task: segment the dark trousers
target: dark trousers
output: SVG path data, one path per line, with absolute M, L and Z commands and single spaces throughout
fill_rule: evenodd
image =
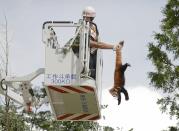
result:
M 95 54 L 90 54 L 90 62 L 89 62 L 90 76 L 95 79 L 96 79 L 96 64 L 97 56 L 97 52 L 93 53 Z

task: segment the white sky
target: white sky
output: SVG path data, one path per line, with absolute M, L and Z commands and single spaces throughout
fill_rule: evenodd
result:
M 8 21 L 9 33 L 13 34 L 11 38 L 10 49 L 11 73 L 18 75 L 25 75 L 41 67 L 44 67 L 44 46 L 41 40 L 42 38 L 42 25 L 44 21 L 55 20 L 59 21 L 62 20 L 68 20 L 76 22 L 81 18 L 81 13 L 84 7 L 90 5 L 96 9 L 97 15 L 95 22 L 98 24 L 101 40 L 113 44 L 117 43 L 121 40 L 126 41 L 123 50 L 123 61 L 128 62 L 133 66 L 126 71 L 126 87 L 129 91 L 130 99 L 128 102 L 122 100 L 122 104 L 118 107 L 115 100 L 109 95 L 108 90 L 113 85 L 113 75 L 115 56 L 114 52 L 110 50 L 106 51 L 103 51 L 104 64 L 103 75 L 103 96 L 102 103 L 110 105 L 106 110 L 102 111 L 102 114 L 106 116 L 106 120 L 101 120 L 101 124 L 107 124 L 114 127 L 123 127 L 124 131 L 131 128 L 136 129 L 133 131 L 158 131 L 164 127 L 167 127 L 174 120 L 169 120 L 168 117 L 161 115 L 159 110 L 159 106 L 155 104 L 157 98 L 161 95 L 155 91 L 154 91 L 149 88 L 149 81 L 147 78 L 147 72 L 152 71 L 153 68 L 151 63 L 147 59 L 147 44 L 153 40 L 153 33 L 154 31 L 158 32 L 162 16 L 161 11 L 166 3 L 166 0 L 94 0 L 12 0 L 0 0 L 0 11 L 5 13 Z M 4 23 L 3 13 L 0 13 L 0 24 Z
M 169 119 L 169 118 L 166 114 L 162 114 L 160 110 L 159 111 L 159 107 L 156 103 L 157 99 L 162 97 L 161 96 L 161 95 L 154 90 L 146 89 L 148 88 L 141 86 L 137 86 L 139 87 L 132 87 L 128 89 L 130 100 L 126 102 L 123 93 L 122 96 L 121 104 L 118 107 L 117 103 L 117 100 L 112 97 L 108 92 L 108 89 L 103 90 L 103 97 L 102 104 L 108 105 L 108 107 L 107 108 L 102 110 L 102 116 L 105 116 L 105 120 L 104 118 L 99 121 L 101 125 L 109 125 L 113 127 L 113 128 L 117 130 L 117 126 L 118 127 L 123 129 L 123 131 L 127 131 L 132 128 L 136 131 L 159 131 L 162 129 L 166 129 L 169 125 L 173 125 L 176 121 Z

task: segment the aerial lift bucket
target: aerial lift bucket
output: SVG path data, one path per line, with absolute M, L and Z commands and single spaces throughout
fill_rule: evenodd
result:
M 52 109 L 54 113 L 57 120 L 96 120 L 100 118 L 100 112 L 97 94 L 96 89 L 96 85 L 95 80 L 89 77 L 87 78 L 82 78 L 78 79 L 77 77 L 79 77 L 76 70 L 77 62 L 78 61 L 76 57 L 71 50 L 62 61 L 63 62 L 58 62 L 59 56 L 55 54 L 54 50 L 47 47 L 46 50 L 46 58 L 45 79 L 45 83 L 46 89 Z
M 102 60 L 97 61 L 97 68 L 101 67 L 96 73 L 96 80 L 86 75 L 82 76 L 81 73 L 84 66 L 82 61 L 73 51 L 71 47 L 65 55 L 62 53 L 57 53 L 57 48 L 53 45 L 55 43 L 56 37 L 53 36 L 52 39 L 53 43 L 49 43 L 50 39 L 49 34 L 48 36 L 49 31 L 53 31 L 52 27 L 64 27 L 81 26 L 68 22 L 45 22 L 43 26 L 43 40 L 45 44 L 45 86 L 46 90 L 52 110 L 56 119 L 66 121 L 72 120 L 77 121 L 82 121 L 98 120 L 100 117 L 100 103 L 99 103 L 101 88 L 101 76 Z M 82 35 L 80 41 L 88 39 L 88 35 Z M 82 29 L 86 29 L 86 25 L 82 27 L 85 27 Z M 52 32 L 51 34 L 56 34 Z M 85 43 L 84 41 L 80 43 Z M 84 49 L 82 52 L 84 53 Z

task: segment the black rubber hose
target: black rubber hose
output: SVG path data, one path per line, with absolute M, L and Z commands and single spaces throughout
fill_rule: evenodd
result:
M 0 82 L 0 87 L 4 90 L 6 91 L 7 89 L 7 87 L 6 84 L 4 89 L 3 82 L 5 79 L 2 79 Z

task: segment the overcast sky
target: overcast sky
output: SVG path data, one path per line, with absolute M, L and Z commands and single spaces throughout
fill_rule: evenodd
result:
M 76 22 L 81 18 L 82 10 L 88 5 L 92 6 L 96 9 L 97 15 L 95 19 L 99 29 L 101 41 L 107 42 L 113 44 L 115 44 L 122 40 L 126 41 L 122 52 L 123 54 L 123 63 L 128 62 L 133 66 L 126 71 L 126 88 L 129 89 L 130 98 L 129 102 L 124 102 L 127 106 L 124 105 L 125 109 L 119 111 L 118 115 L 116 115 L 117 111 L 116 109 L 121 108 L 110 101 L 115 101 L 109 94 L 107 90 L 113 85 L 113 77 L 115 58 L 115 53 L 111 50 L 104 50 L 103 53 L 104 66 L 103 73 L 103 96 L 103 104 L 109 104 L 109 112 L 105 114 L 107 120 L 101 122 L 104 124 L 109 121 L 115 121 L 119 120 L 119 124 L 111 124 L 112 126 L 127 127 L 134 127 L 135 131 L 144 131 L 144 127 L 147 126 L 154 128 L 148 128 L 148 131 L 157 131 L 162 128 L 162 125 L 167 125 L 164 121 L 160 126 L 149 124 L 152 120 L 151 116 L 158 118 L 151 124 L 160 123 L 163 118 L 156 104 L 155 105 L 156 99 L 161 96 L 156 91 L 149 89 L 149 81 L 147 77 L 147 72 L 152 71 L 153 67 L 151 63 L 147 58 L 147 44 L 153 40 L 153 35 L 154 31 L 159 32 L 159 28 L 162 17 L 161 9 L 166 5 L 166 0 L 0 0 L 0 24 L 4 24 L 4 14 L 6 15 L 8 22 L 8 27 L 10 35 L 10 65 L 11 73 L 18 75 L 22 75 L 27 74 L 39 68 L 44 67 L 44 45 L 42 42 L 42 26 L 43 22 L 51 20 L 60 21 L 68 20 Z M 117 116 L 123 114 L 127 114 L 132 110 L 131 114 L 135 114 L 131 120 L 128 114 L 128 118 L 130 120 L 125 120 L 125 116 Z M 112 112 L 112 106 L 115 106 L 114 114 L 111 114 L 110 120 L 107 114 Z M 142 103 L 150 109 L 143 108 Z M 146 126 L 140 126 L 143 121 Z M 142 117 L 136 118 L 140 115 L 147 115 Z M 165 118 L 165 119 L 169 125 L 169 120 Z M 128 121 L 132 124 L 127 125 Z M 153 116 L 149 114 L 153 112 Z

